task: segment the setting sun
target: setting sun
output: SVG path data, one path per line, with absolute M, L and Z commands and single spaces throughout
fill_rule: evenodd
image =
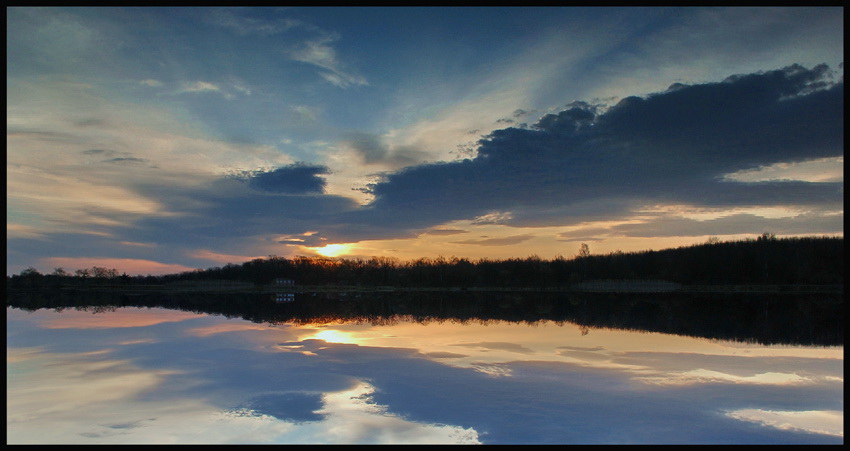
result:
M 319 254 L 328 257 L 336 257 L 347 253 L 351 250 L 352 246 L 351 244 L 329 244 L 322 247 L 314 248 L 310 248 Z

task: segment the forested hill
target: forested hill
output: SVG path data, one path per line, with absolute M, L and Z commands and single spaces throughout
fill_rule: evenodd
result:
M 116 271 L 95 267 L 90 270 L 77 270 L 73 275 L 58 268 L 53 274 L 43 275 L 32 269 L 6 279 L 9 287 L 33 287 L 62 286 L 108 280 L 109 284 L 159 284 L 186 281 L 229 281 L 268 285 L 280 278 L 289 279 L 302 286 L 472 287 L 564 287 L 590 280 L 660 280 L 689 285 L 843 285 L 843 237 L 776 238 L 767 233 L 755 239 L 729 242 L 716 242 L 663 250 L 595 255 L 585 252 L 575 257 L 546 260 L 534 256 L 501 260 L 452 258 L 422 259 L 407 261 L 376 257 L 365 259 L 302 257 L 287 258 L 273 257 L 165 276 L 138 276 L 118 275 Z

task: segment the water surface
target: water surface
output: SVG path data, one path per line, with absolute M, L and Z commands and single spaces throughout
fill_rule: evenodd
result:
M 438 318 L 429 320 L 403 314 L 378 320 L 326 318 L 295 322 L 258 322 L 195 311 L 139 307 L 22 310 L 7 307 L 7 443 L 317 443 L 340 444 L 369 443 L 843 443 L 843 346 L 764 344 L 581 325 L 567 321 L 516 321 Z

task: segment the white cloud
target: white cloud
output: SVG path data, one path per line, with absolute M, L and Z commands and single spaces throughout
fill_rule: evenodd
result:
M 777 163 L 750 170 L 736 172 L 726 176 L 726 179 L 743 182 L 752 182 L 786 180 L 796 180 L 820 183 L 825 182 L 843 182 L 843 176 L 844 164 L 843 157 L 817 159 L 803 162 Z
M 205 19 L 211 23 L 229 29 L 239 35 L 271 35 L 285 32 L 297 27 L 305 25 L 301 22 L 293 19 L 285 18 L 270 20 L 265 17 L 259 18 L 239 14 L 239 9 L 223 8 L 211 8 L 205 10 Z
M 784 411 L 753 409 L 741 409 L 725 413 L 730 417 L 744 421 L 752 422 L 784 430 L 799 431 L 843 437 L 844 427 L 844 411 Z
M 326 35 L 319 38 L 303 42 L 298 48 L 289 51 L 288 55 L 291 59 L 313 65 L 321 68 L 320 75 L 326 80 L 336 86 L 344 88 L 354 85 L 368 85 L 367 80 L 363 77 L 347 70 L 337 58 L 335 49 L 330 44 L 337 39 L 331 35 Z
M 193 82 L 189 82 L 183 83 L 182 87 L 180 92 L 221 92 L 221 88 L 217 85 L 213 83 L 202 81 L 197 81 Z
M 49 80 L 10 82 L 13 89 L 7 111 L 7 186 L 8 216 L 17 233 L 31 234 L 46 231 L 72 231 L 85 224 L 116 225 L 118 215 L 125 221 L 141 215 L 168 215 L 174 213 L 159 200 L 140 194 L 139 186 L 155 185 L 164 190 L 206 183 L 233 169 L 252 169 L 292 163 L 292 159 L 271 146 L 233 143 L 208 138 L 201 127 L 190 118 L 179 116 L 167 110 L 103 99 L 90 85 Z M 200 83 L 191 89 L 216 91 L 214 85 Z
M 253 92 L 251 87 L 245 82 L 234 77 L 230 77 L 230 81 L 216 83 L 205 81 L 200 81 L 182 82 L 174 93 L 177 94 L 216 93 L 229 100 L 237 98 L 237 95 L 244 96 L 251 96 Z M 154 80 L 151 81 L 147 80 L 142 83 L 152 87 L 159 87 L 164 85 L 162 83 Z

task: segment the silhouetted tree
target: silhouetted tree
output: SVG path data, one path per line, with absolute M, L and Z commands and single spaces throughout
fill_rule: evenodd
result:
M 782 285 L 805 284 L 843 284 L 843 237 L 776 238 L 772 233 L 752 239 L 729 242 L 715 242 L 654 251 L 630 252 L 616 251 L 606 255 L 591 255 L 588 244 L 583 243 L 576 258 L 566 259 L 560 256 L 548 261 L 536 256 L 500 260 L 482 259 L 475 261 L 457 257 L 422 258 L 405 262 L 392 258 L 380 257 L 351 259 L 301 256 L 286 258 L 274 256 L 238 264 L 229 263 L 224 266 L 159 276 L 118 276 L 117 270 L 97 266 L 76 270 L 73 277 L 58 267 L 51 275 L 43 276 L 33 267 L 7 279 L 7 287 L 17 287 L 131 284 L 167 284 L 178 281 L 198 281 L 227 280 L 269 285 L 277 278 L 293 279 L 299 285 L 426 287 L 562 287 L 591 279 L 642 279 L 665 280 L 682 284 L 767 284 Z

